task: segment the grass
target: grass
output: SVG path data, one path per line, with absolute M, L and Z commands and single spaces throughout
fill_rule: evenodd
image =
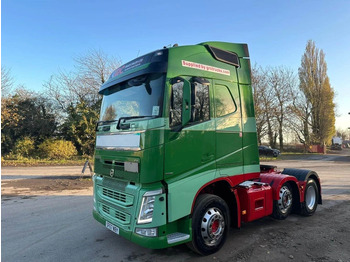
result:
M 71 159 L 62 159 L 58 160 L 46 159 L 31 158 L 9 159 L 5 158 L 7 157 L 2 157 L 1 160 L 1 166 L 4 167 L 17 167 L 38 166 L 78 166 L 76 165 L 83 166 L 87 159 L 92 165 L 94 160 L 90 157 L 85 157 L 79 156 Z
M 93 158 L 91 157 L 76 156 L 76 157 L 66 160 L 68 159 L 53 160 L 49 159 L 29 158 L 18 158 L 18 159 L 3 157 L 1 159 L 1 167 L 15 167 L 38 166 L 83 166 L 87 159 L 93 166 Z M 315 155 L 319 155 L 319 153 L 311 153 L 289 152 L 284 152 L 277 157 L 269 156 L 260 156 L 260 161 L 271 161 L 301 159 L 305 156 Z
M 302 159 L 307 156 L 314 155 L 323 155 L 320 153 L 313 153 L 295 152 L 282 152 L 278 157 L 268 156 L 260 156 L 260 161 L 269 161 L 288 160 L 295 160 Z

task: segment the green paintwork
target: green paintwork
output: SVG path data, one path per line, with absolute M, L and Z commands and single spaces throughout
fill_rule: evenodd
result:
M 158 231 L 159 233 L 158 237 L 144 237 L 140 236 L 132 231 L 125 230 L 118 226 L 120 230 L 119 235 L 141 246 L 154 249 L 158 249 L 165 248 L 185 243 L 191 240 L 191 238 L 177 243 L 171 244 L 167 244 L 167 235 L 173 233 L 180 232 L 191 235 L 191 229 L 192 221 L 188 216 L 179 220 L 173 222 L 167 223 L 163 225 L 158 227 Z M 106 219 L 94 210 L 93 213 L 93 217 L 104 226 L 106 223 Z
M 120 235 L 140 245 L 152 248 L 162 248 L 183 243 L 192 240 L 191 221 L 191 209 L 197 193 L 205 185 L 216 179 L 239 178 L 231 181 L 244 181 L 245 174 L 258 174 L 260 170 L 250 73 L 250 65 L 247 45 L 218 42 L 206 42 L 197 45 L 168 48 L 167 53 L 168 59 L 162 112 L 160 118 L 136 119 L 128 120 L 131 129 L 123 130 L 116 130 L 117 123 L 111 123 L 109 131 L 103 131 L 108 124 L 99 127 L 96 135 L 114 134 L 114 138 L 122 138 L 121 134 L 139 135 L 139 150 L 125 147 L 117 149 L 97 148 L 95 152 L 94 180 L 94 218 L 105 225 L 106 219 L 120 228 Z M 193 77 L 203 77 L 209 82 L 210 120 L 194 124 L 188 123 L 190 110 L 183 104 L 183 110 L 188 112 L 181 117 L 184 125 L 181 129 L 169 129 L 171 89 L 171 80 L 176 76 L 191 82 Z M 154 213 L 152 223 L 137 225 L 143 193 L 163 188 L 163 193 L 157 196 L 154 205 Z M 207 49 L 206 44 L 235 53 L 239 56 L 240 67 L 238 68 L 215 59 Z M 226 88 L 235 108 L 224 115 L 217 112 L 222 106 L 215 93 L 220 92 L 219 88 Z M 152 63 L 147 63 L 109 79 L 107 86 L 130 74 L 152 66 Z M 158 237 L 146 237 L 135 234 L 135 227 L 148 228 L 158 227 Z M 176 232 L 190 234 L 190 239 L 169 245 L 166 236 Z M 132 163 L 139 168 L 135 171 L 126 171 L 121 163 Z M 185 84 L 184 101 L 190 101 L 190 86 Z
M 195 175 L 188 176 L 179 180 L 169 183 L 168 189 L 169 191 L 168 197 L 169 199 L 169 203 L 172 203 L 172 208 L 168 210 L 169 222 L 174 221 L 187 215 L 191 212 L 191 210 L 194 198 L 199 191 L 202 186 L 215 179 L 222 177 L 241 175 L 243 175 L 242 171 L 242 167 L 231 167 L 229 168 L 223 168 L 211 170 L 206 171 L 198 173 Z M 261 169 L 259 165 L 255 165 L 253 166 L 249 166 L 246 170 L 257 172 Z

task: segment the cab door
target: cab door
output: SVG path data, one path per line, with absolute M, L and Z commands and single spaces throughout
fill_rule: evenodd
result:
M 216 159 L 217 157 L 217 167 L 219 170 L 221 176 L 234 176 L 243 174 L 243 160 L 242 137 L 242 130 L 240 102 L 239 95 L 238 84 L 224 81 L 214 80 L 214 87 L 215 121 Z
M 207 79 L 196 77 L 179 78 L 172 85 L 170 108 L 169 125 L 170 129 L 165 133 L 165 158 L 164 167 L 166 179 L 179 175 L 184 175 L 184 177 L 201 173 L 211 170 L 215 171 L 216 166 L 215 161 L 215 122 L 210 114 L 211 110 L 210 99 L 212 92 L 211 82 Z M 184 101 L 183 96 L 183 89 L 184 81 L 188 81 L 191 87 L 190 106 L 191 113 L 190 120 L 184 127 L 181 122 L 183 105 Z

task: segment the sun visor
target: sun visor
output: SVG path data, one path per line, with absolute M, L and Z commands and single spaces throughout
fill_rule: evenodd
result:
M 153 73 L 159 73 L 166 72 L 167 68 L 168 49 L 158 50 L 154 52 L 145 55 L 137 58 L 125 64 L 113 71 L 108 80 L 100 87 L 99 93 L 102 94 L 104 90 L 112 86 L 127 80 L 141 75 Z

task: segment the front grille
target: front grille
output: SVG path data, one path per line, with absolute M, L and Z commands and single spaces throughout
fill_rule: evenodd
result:
M 120 201 L 124 203 L 126 203 L 126 195 L 122 193 L 105 188 L 103 188 L 102 191 L 104 196 L 106 196 L 114 199 L 118 201 Z
M 103 212 L 108 213 L 106 214 L 110 214 L 110 207 L 106 206 L 107 205 L 102 205 L 102 208 Z
M 115 200 L 117 204 L 125 206 L 131 206 L 133 203 L 134 196 L 126 194 L 121 192 L 104 187 L 98 186 L 98 190 L 103 199 L 104 196 L 110 200 Z
M 101 209 L 105 216 L 112 218 L 112 220 L 116 220 L 118 222 L 122 224 L 129 224 L 130 222 L 130 215 L 123 212 L 115 209 L 111 207 L 104 204 L 101 204 Z

